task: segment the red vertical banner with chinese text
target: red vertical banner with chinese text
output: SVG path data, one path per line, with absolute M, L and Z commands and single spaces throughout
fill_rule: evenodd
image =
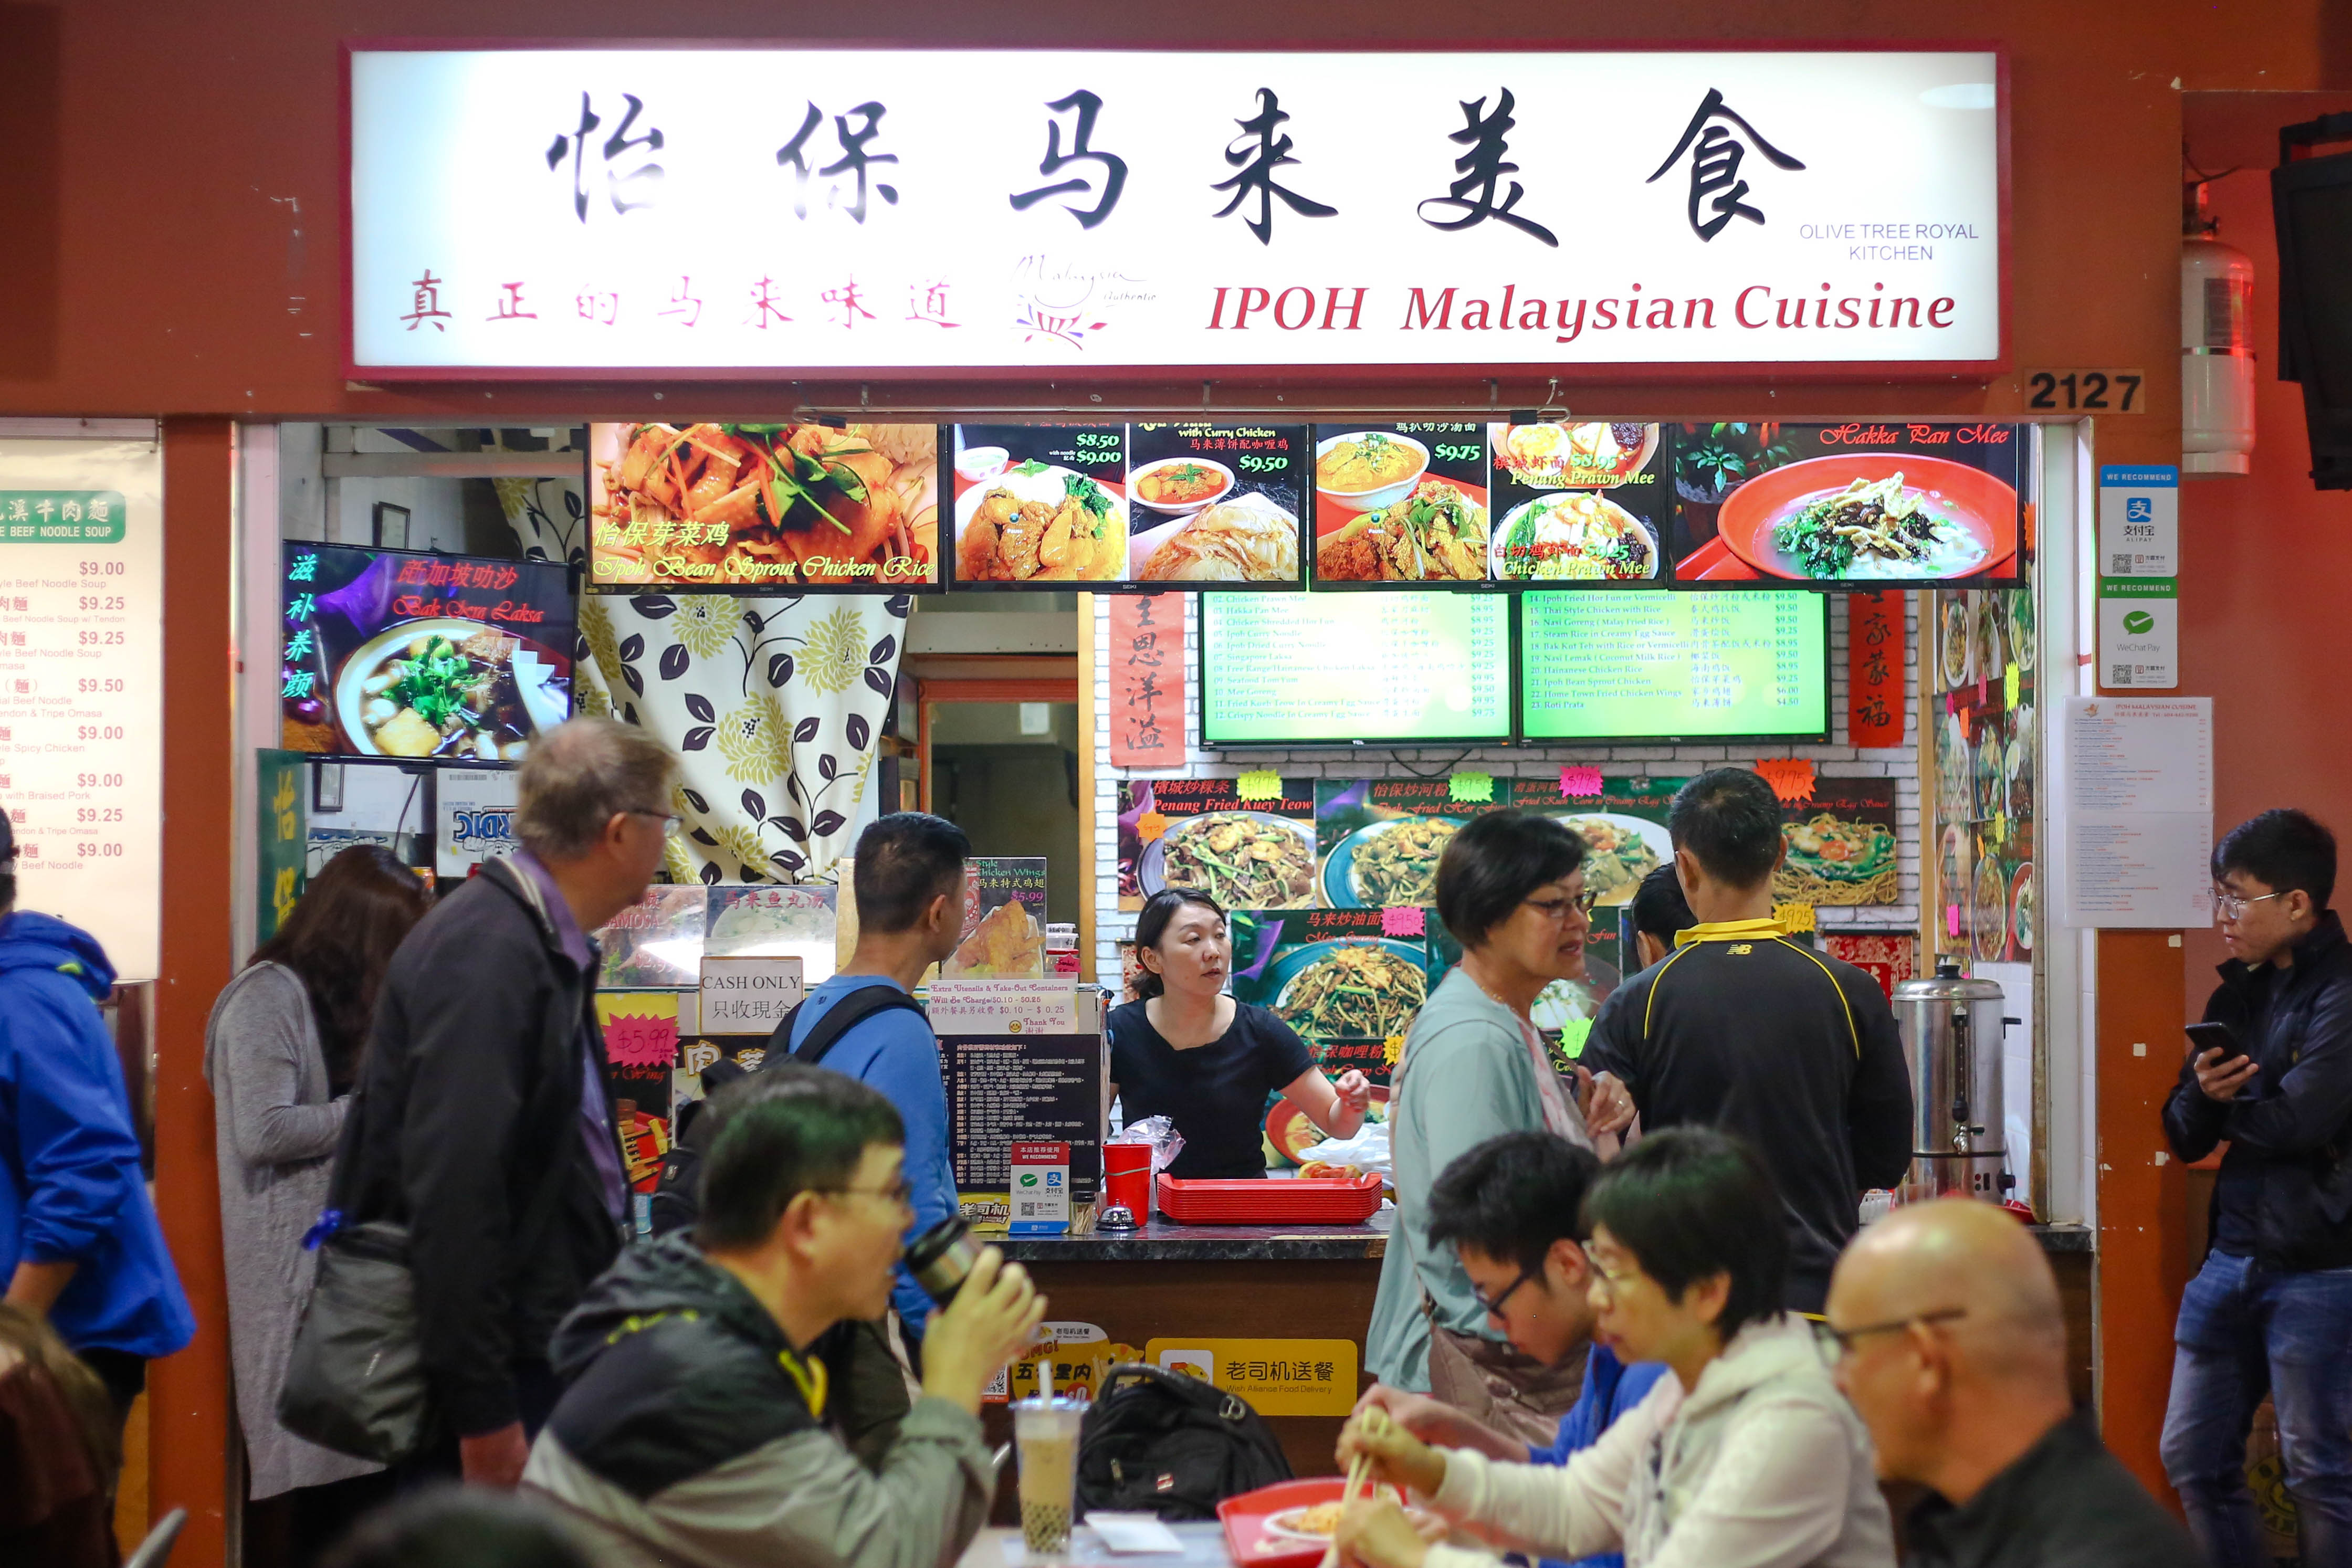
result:
M 1848 702 L 1849 744 L 1860 747 L 1885 747 L 1901 746 L 1905 728 L 1905 628 L 1903 594 L 1894 591 L 1855 594 L 1849 598 L 1849 672 Z
M 1186 664 L 1183 596 L 1178 594 L 1110 595 L 1108 665 L 1109 684 L 1110 760 L 1115 767 L 1140 768 L 1164 768 L 1182 766 L 1186 753 L 1184 692 Z

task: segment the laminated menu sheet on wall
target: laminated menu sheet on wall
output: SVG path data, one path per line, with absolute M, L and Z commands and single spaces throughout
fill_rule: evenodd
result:
M 2065 847 L 2055 866 L 2060 922 L 2072 926 L 2166 929 L 2211 924 L 2209 863 L 2212 841 L 2213 778 L 2211 699 L 2123 698 L 2104 696 L 2066 697 L 2054 739 L 2058 767 L 2056 841 Z

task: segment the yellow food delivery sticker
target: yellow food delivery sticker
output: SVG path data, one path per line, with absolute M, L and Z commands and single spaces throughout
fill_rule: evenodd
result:
M 1239 1396 L 1263 1416 L 1348 1416 L 1358 1396 L 1360 1354 L 1356 1342 L 1342 1339 L 1163 1338 L 1149 1340 L 1142 1358 L 1148 1364 L 1192 1375 Z

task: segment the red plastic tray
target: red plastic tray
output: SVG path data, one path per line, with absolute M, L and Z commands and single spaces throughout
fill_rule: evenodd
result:
M 1289 1509 L 1339 1500 L 1346 1479 L 1336 1475 L 1284 1481 L 1225 1500 L 1216 1505 L 1233 1561 L 1242 1568 L 1318 1568 L 1328 1543 L 1269 1532 L 1265 1527 L 1267 1518 Z
M 1376 1174 L 1356 1178 L 1232 1179 L 1185 1179 L 1159 1176 L 1156 1203 L 1162 1216 L 1181 1223 L 1199 1225 L 1291 1223 L 1351 1224 L 1362 1222 L 1379 1209 L 1383 1184 Z

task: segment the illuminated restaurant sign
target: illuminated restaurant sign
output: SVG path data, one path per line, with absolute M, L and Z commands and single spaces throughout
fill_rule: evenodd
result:
M 359 48 L 350 54 L 351 365 L 366 375 L 985 371 L 1108 368 L 1854 364 L 1989 369 L 2003 357 L 2001 63 L 1992 51 L 1206 52 L 769 48 Z

